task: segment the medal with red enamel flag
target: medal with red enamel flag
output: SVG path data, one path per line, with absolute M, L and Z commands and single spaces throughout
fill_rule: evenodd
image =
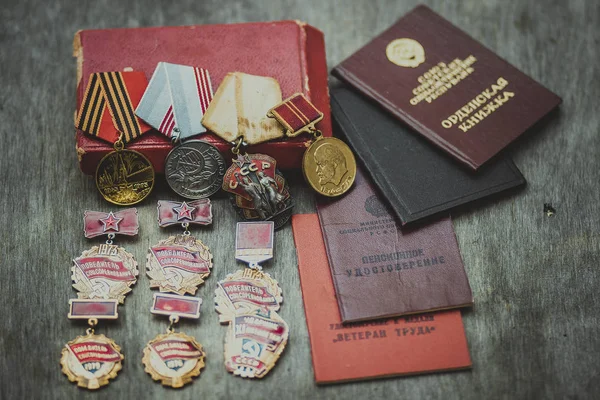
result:
M 123 302 L 127 293 L 131 291 L 131 286 L 136 282 L 138 273 L 137 264 L 132 255 L 119 246 L 113 244 L 113 239 L 118 235 L 136 236 L 139 229 L 137 209 L 127 209 L 113 213 L 89 211 L 84 212 L 84 234 L 87 239 L 107 235 L 106 243 L 91 248 L 73 260 L 72 274 L 73 286 L 78 292 L 78 298 L 70 300 L 68 318 L 74 320 L 87 320 L 89 325 L 85 336 L 79 336 L 64 345 L 61 356 L 62 371 L 70 381 L 81 387 L 94 390 L 108 384 L 110 379 L 114 379 L 122 368 L 123 355 L 119 346 L 111 339 L 101 334 L 95 334 L 95 328 L 100 320 L 113 320 L 118 318 L 118 305 Z
M 201 199 L 196 201 L 188 202 L 158 201 L 158 221 L 160 228 L 178 224 L 184 228 L 183 234 L 176 235 L 160 241 L 155 245 L 151 247 L 147 257 L 147 275 L 151 278 L 150 287 L 157 288 L 162 292 L 170 292 L 182 295 L 188 293 L 194 295 L 199 285 L 210 275 L 212 264 L 212 255 L 208 247 L 200 240 L 192 236 L 188 230 L 189 224 L 207 225 L 212 223 L 212 215 L 210 199 Z
M 275 365 L 285 348 L 289 337 L 289 326 L 277 313 L 282 302 L 282 291 L 276 280 L 262 270 L 260 263 L 273 258 L 274 221 L 265 222 L 239 222 L 236 231 L 236 259 L 248 263 L 248 268 L 229 275 L 219 283 L 215 292 L 215 307 L 221 323 L 227 323 L 228 327 L 225 342 L 225 365 L 227 370 L 237 376 L 248 378 L 264 378 Z
M 201 299 L 184 295 L 188 293 L 194 295 L 197 289 L 210 274 L 212 266 L 212 255 L 208 247 L 199 240 L 193 237 L 188 229 L 190 225 L 207 225 L 212 223 L 212 207 L 209 199 L 201 199 L 192 202 L 158 201 L 158 223 L 161 228 L 180 224 L 184 230 L 183 234 L 172 236 L 151 247 L 147 257 L 147 275 L 151 278 L 150 287 L 159 289 L 161 293 L 155 293 L 151 313 L 168 316 L 170 321 L 166 334 L 159 334 L 146 345 L 142 361 L 148 374 L 155 380 L 160 381 L 163 385 L 179 388 L 190 382 L 199 375 L 204 365 L 205 354 L 201 345 L 195 338 L 173 330 L 180 318 L 199 319 Z
M 73 286 L 77 291 L 79 299 L 115 299 L 123 304 L 126 294 L 131 291 L 131 286 L 136 283 L 138 273 L 137 264 L 133 256 L 123 248 L 112 243 L 116 235 L 125 235 L 132 236 L 137 235 L 139 227 L 136 208 L 131 208 L 114 213 L 112 212 L 107 213 L 91 211 L 84 212 L 84 233 L 86 238 L 92 238 L 103 235 L 109 236 L 106 243 L 95 246 L 85 251 L 78 257 L 73 260 L 72 274 Z
M 145 371 L 155 380 L 160 381 L 163 385 L 178 388 L 192 382 L 192 379 L 200 375 L 202 369 L 205 365 L 205 355 L 202 345 L 193 337 L 180 332 L 175 332 L 174 326 L 181 318 L 196 319 L 200 318 L 200 307 L 202 302 L 199 298 L 169 294 L 155 293 L 151 312 L 156 315 L 164 315 L 169 317 L 170 324 L 165 334 L 159 334 L 145 346 L 142 361 L 145 367 Z

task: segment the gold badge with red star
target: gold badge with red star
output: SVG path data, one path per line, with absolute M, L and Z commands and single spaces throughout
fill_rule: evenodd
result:
M 190 224 L 205 225 L 212 223 L 212 210 L 209 198 L 189 202 L 158 201 L 158 223 L 161 228 L 180 224 L 184 232 L 161 241 L 150 248 L 147 258 L 147 275 L 151 278 L 150 287 L 159 289 L 161 293 L 155 293 L 151 313 L 169 317 L 170 323 L 166 334 L 160 334 L 146 344 L 142 361 L 145 366 L 145 371 L 155 380 L 160 381 L 164 385 L 178 388 L 192 382 L 192 378 L 197 377 L 204 366 L 205 354 L 201 344 L 194 338 L 183 333 L 174 331 L 174 325 L 182 318 L 199 319 L 201 299 L 184 295 L 188 293 L 194 295 L 197 289 L 210 274 L 212 266 L 212 255 L 208 247 L 200 240 L 193 237 L 188 229 Z

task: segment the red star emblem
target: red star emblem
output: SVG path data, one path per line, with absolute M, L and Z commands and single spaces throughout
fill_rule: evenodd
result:
M 237 159 L 232 160 L 233 162 L 241 168 L 245 165 L 243 164 L 250 164 L 252 161 L 248 155 L 246 154 L 244 155 L 240 154 L 239 153 Z
M 195 207 L 190 207 L 184 200 L 179 207 L 174 207 L 173 209 L 177 214 L 177 219 L 178 221 L 184 219 L 193 220 L 193 218 L 192 214 L 195 209 Z
M 99 220 L 104 224 L 103 231 L 104 232 L 111 230 L 118 232 L 119 230 L 118 224 L 124 219 L 122 218 L 118 218 L 112 213 L 114 212 L 109 212 L 107 216 Z

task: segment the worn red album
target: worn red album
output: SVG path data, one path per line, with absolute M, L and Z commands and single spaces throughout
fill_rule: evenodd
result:
M 292 223 L 298 258 L 298 263 L 316 383 L 328 383 L 462 369 L 472 367 L 460 311 L 454 310 L 387 319 L 370 322 L 343 325 L 339 313 L 318 218 L 315 214 L 293 215 Z M 377 302 L 381 296 L 370 297 L 368 301 Z
M 401 227 L 359 167 L 357 173 L 354 188 L 343 197 L 332 201 L 321 199 L 317 208 L 336 291 L 342 322 L 352 322 L 469 306 L 473 305 L 473 297 L 458 246 L 451 219 L 446 217 L 430 223 L 411 228 Z
M 559 97 L 517 69 L 443 18 L 425 6 L 418 6 L 373 40 L 333 69 L 333 74 L 345 81 L 373 100 L 435 144 L 472 169 L 477 169 L 544 116 L 559 105 L 561 101 Z
M 307 24 L 297 21 L 279 21 L 254 23 L 173 27 L 135 28 L 79 31 L 74 37 L 74 55 L 77 59 L 77 109 L 81 103 L 90 74 L 94 72 L 120 71 L 131 68 L 135 71 L 143 71 L 149 81 L 159 62 L 186 65 L 204 69 L 210 74 L 211 85 L 216 90 L 227 73 L 237 71 L 255 75 L 272 77 L 278 80 L 284 99 L 297 92 L 305 94 L 325 116 L 317 127 L 327 136 L 331 136 L 331 127 L 324 41 L 322 32 Z M 287 138 L 251 147 L 251 152 L 267 154 L 277 159 L 279 168 L 299 168 L 306 144 L 311 139 L 307 134 L 294 138 Z M 171 148 L 170 140 L 153 129 L 126 147 L 138 151 L 149 158 L 157 172 L 163 172 L 165 156 Z M 77 151 L 82 171 L 92 175 L 100 159 L 113 148 L 109 143 L 77 131 Z M 230 145 L 211 133 L 199 137 L 218 147 L 226 157 L 231 158 Z

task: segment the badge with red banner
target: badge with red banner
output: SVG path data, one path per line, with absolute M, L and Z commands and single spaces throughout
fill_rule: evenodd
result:
M 223 323 L 232 321 L 236 315 L 259 311 L 266 315 L 273 311 L 278 311 L 283 300 L 282 295 L 282 291 L 277 282 L 267 273 L 249 268 L 245 268 L 232 274 L 228 274 L 224 280 L 218 282 L 215 292 L 215 306 L 216 310 L 219 314 L 219 321 Z
M 151 247 L 147 259 L 147 274 L 151 279 L 150 288 L 159 288 L 161 292 L 172 292 L 182 295 L 186 293 L 195 294 L 197 288 L 210 274 L 212 266 L 212 256 L 208 247 L 199 240 L 191 236 L 179 235 L 160 241 L 155 245 Z
M 282 291 L 277 281 L 268 274 L 263 272 L 259 263 L 273 258 L 274 230 L 275 224 L 272 220 L 263 222 L 237 222 L 235 258 L 248 263 L 248 268 L 227 275 L 225 279 L 218 282 L 215 292 L 215 306 L 220 322 L 229 324 L 225 344 L 225 364 L 228 371 L 238 376 L 248 378 L 262 378 L 272 369 L 286 346 L 289 334 L 288 325 L 277 313 L 283 300 Z
M 209 199 L 202 199 L 190 202 L 158 201 L 158 223 L 160 227 L 166 227 L 177 224 L 181 225 L 184 230 L 183 234 L 176 235 L 160 241 L 149 249 L 146 266 L 147 274 L 151 279 L 150 288 L 159 288 L 160 292 L 173 293 L 181 295 L 188 293 L 195 294 L 197 288 L 210 274 L 212 266 L 212 255 L 208 247 L 200 240 L 193 237 L 188 229 L 190 224 L 207 225 L 212 223 L 212 207 Z
M 132 208 L 116 212 L 110 212 L 84 211 L 84 234 L 86 238 L 92 238 L 102 235 L 107 235 L 108 239 L 105 244 L 101 244 L 83 252 L 81 256 L 73 260 L 72 274 L 73 286 L 77 291 L 79 299 L 117 299 L 120 304 L 124 302 L 125 295 L 131 291 L 131 286 L 135 284 L 138 274 L 137 263 L 132 255 L 123 248 L 113 244 L 113 239 L 118 235 L 136 236 L 139 229 L 137 209 Z
M 154 293 L 151 314 L 169 316 L 170 323 L 166 334 L 159 334 L 145 346 L 142 362 L 145 366 L 145 370 L 154 380 L 159 381 L 164 385 L 179 388 L 191 382 L 193 378 L 199 376 L 204 364 L 205 354 L 201 345 L 194 338 L 183 333 L 175 333 L 174 326 L 180 318 L 199 319 L 202 300 L 185 294 L 195 294 L 198 288 L 210 274 L 212 266 L 212 255 L 208 247 L 199 240 L 193 237 L 188 229 L 190 224 L 207 225 L 212 223 L 212 210 L 209 198 L 188 202 L 158 201 L 158 225 L 164 227 L 181 223 L 184 233 L 160 241 L 150 248 L 147 258 L 147 275 L 151 278 L 150 287 L 159 289 L 161 293 Z
M 110 379 L 114 379 L 122 367 L 121 362 L 124 358 L 119 346 L 112 340 L 103 335 L 96 335 L 94 329 L 100 320 L 114 320 L 118 318 L 118 304 L 124 302 L 125 295 L 131 291 L 131 286 L 135 284 L 138 274 L 137 263 L 131 254 L 112 242 L 116 235 L 137 235 L 139 226 L 136 208 L 112 213 L 84 211 L 84 233 L 87 239 L 107 234 L 106 242 L 83 252 L 81 256 L 73 259 L 72 276 L 73 286 L 78 292 L 78 299 L 70 299 L 68 318 L 77 320 L 86 319 L 89 325 L 85 336 L 79 336 L 66 344 L 62 351 L 61 362 L 63 372 L 71 382 L 76 382 L 78 386 L 93 390 L 108 384 Z
M 263 378 L 274 366 L 286 346 L 289 335 L 289 328 L 286 322 L 274 312 L 267 317 L 260 314 L 260 310 L 253 313 L 236 315 L 229 325 L 225 345 L 225 365 L 227 370 L 237 376 L 248 378 Z
M 274 221 L 276 229 L 284 225 L 291 216 L 293 204 L 284 176 L 276 169 L 276 160 L 264 154 L 239 154 L 226 172 L 223 181 L 223 189 L 233 195 L 232 203 L 242 218 L 248 221 Z
M 155 380 L 160 380 L 163 385 L 178 388 L 192 382 L 192 378 L 199 376 L 201 370 L 205 365 L 205 354 L 201 344 L 194 338 L 183 333 L 175 333 L 173 326 L 181 318 L 199 319 L 200 313 L 201 299 L 194 297 L 155 293 L 153 305 L 150 311 L 156 315 L 168 315 L 171 323 L 166 334 L 159 334 L 146 345 L 142 361 L 145 367 L 145 371 Z
M 121 362 L 124 358 L 120 348 L 114 341 L 103 335 L 95 335 L 92 331 L 85 336 L 79 336 L 66 344 L 62 351 L 61 363 L 63 372 L 71 382 L 75 382 L 81 387 L 89 389 L 96 389 L 109 383 L 109 379 L 114 379 L 122 367 Z
M 142 361 L 145 367 L 145 371 L 155 380 L 160 380 L 163 385 L 175 388 L 179 388 L 188 383 L 192 382 L 192 378 L 200 375 L 200 371 L 205 365 L 205 354 L 201 344 L 197 342 L 195 338 L 182 333 L 174 333 L 160 334 L 148 343 L 144 349 L 144 355 Z
M 77 291 L 79 299 L 117 299 L 122 305 L 126 294 L 131 291 L 131 286 L 136 283 L 138 273 L 137 263 L 131 254 L 121 247 L 111 244 L 101 244 L 83 252 L 81 256 L 73 260 L 72 274 L 73 286 Z

